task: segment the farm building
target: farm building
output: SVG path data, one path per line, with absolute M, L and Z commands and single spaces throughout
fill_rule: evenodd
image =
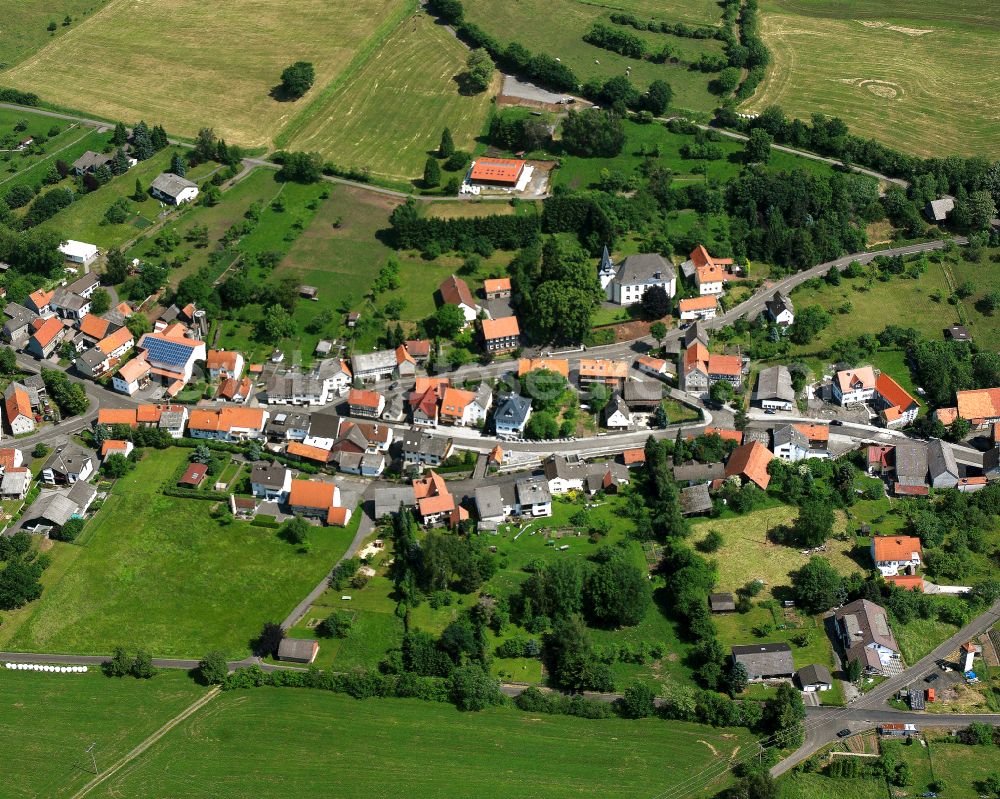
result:
M 478 158 L 473 164 L 469 176 L 469 182 L 475 185 L 497 186 L 504 187 L 516 187 L 521 180 L 526 168 L 526 162 L 518 159 L 509 159 L 487 158 Z
M 759 681 L 769 679 L 791 678 L 795 672 L 791 648 L 786 642 L 777 642 L 748 645 L 736 645 L 732 647 L 732 658 L 734 662 L 743 664 L 751 681 Z
M 308 664 L 313 662 L 320 648 L 317 640 L 309 639 L 284 638 L 278 646 L 277 659 L 282 661 Z
M 58 249 L 67 262 L 80 265 L 87 266 L 93 262 L 98 257 L 98 250 L 95 245 L 83 242 L 72 240 L 67 240 L 60 245 Z

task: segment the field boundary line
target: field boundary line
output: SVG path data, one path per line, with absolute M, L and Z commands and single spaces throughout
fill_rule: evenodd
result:
M 374 31 L 340 74 L 336 76 L 317 93 L 315 97 L 274 136 L 273 145 L 274 149 L 283 149 L 296 136 L 301 133 L 306 124 L 311 120 L 321 105 L 352 78 L 370 59 L 374 54 L 403 23 L 419 9 L 419 0 L 407 0 L 399 8 L 397 12 L 388 16 Z
M 42 158 L 24 169 L 19 171 L 0 181 L 0 185 L 3 185 L 22 176 L 36 167 L 47 162 L 60 153 L 82 141 L 95 131 L 89 130 L 84 135 L 64 145 L 54 152 L 47 154 Z M 74 122 L 68 130 L 79 127 L 83 127 L 82 123 L 78 122 Z
M 156 743 L 176 726 L 199 710 L 221 693 L 220 686 L 215 686 L 205 695 L 201 697 L 176 716 L 170 720 L 116 762 L 109 768 L 96 776 L 82 788 L 72 796 L 72 799 L 80 799 L 88 794 L 95 788 L 107 780 Z

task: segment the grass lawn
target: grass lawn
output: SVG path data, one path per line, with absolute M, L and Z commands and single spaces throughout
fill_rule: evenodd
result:
M 290 149 L 319 152 L 339 165 L 369 169 L 380 178 L 396 182 L 407 182 L 422 175 L 428 152 L 437 149 L 443 127 L 450 127 L 457 148 L 470 152 L 485 123 L 492 96 L 490 90 L 473 96 L 460 94 L 456 76 L 463 71 L 468 51 L 445 27 L 436 24 L 423 13 L 416 13 L 401 21 L 386 40 L 349 79 L 328 92 L 283 134 L 280 143 Z
M 1000 260 L 1000 248 L 986 249 L 986 255 L 981 263 L 973 263 L 961 257 L 964 250 L 952 256 L 947 256 L 944 265 L 950 272 L 954 279 L 956 287 L 970 281 L 974 287 L 973 295 L 961 301 L 965 323 L 978 345 L 994 349 L 1000 348 L 1000 327 L 997 323 L 996 315 L 985 314 L 978 309 L 979 302 L 989 293 L 1000 289 L 1000 270 L 996 267 Z
M 116 177 L 96 191 L 85 194 L 43 224 L 69 238 L 95 244 L 102 250 L 118 246 L 138 235 L 142 229 L 154 223 L 163 216 L 178 211 L 174 206 L 165 206 L 148 194 L 148 187 L 159 174 L 168 169 L 175 149 L 168 147 L 136 165 L 123 175 Z M 104 219 L 105 212 L 118 198 L 128 198 L 131 211 L 129 219 L 123 224 L 109 224 Z M 189 171 L 187 178 L 197 182 L 218 166 L 214 164 L 203 164 Z M 145 198 L 141 203 L 132 199 L 137 178 L 147 191 Z
M 915 663 L 959 630 L 959 626 L 946 623 L 935 618 L 923 619 L 918 618 L 906 624 L 893 623 L 893 630 L 905 662 L 909 664 Z
M 87 674 L 57 674 L 4 671 L 0 684 L 0 733 L 5 741 L 4 781 L 0 794 L 7 799 L 70 796 L 93 777 L 92 761 L 85 751 L 95 741 L 94 753 L 99 769 L 105 769 L 207 691 L 180 671 L 162 673 L 150 680 L 110 679 L 95 671 Z
M 777 527 L 793 525 L 798 510 L 785 504 L 754 511 L 749 514 L 727 518 L 698 520 L 693 525 L 692 541 L 696 542 L 705 537 L 710 530 L 718 530 L 724 537 L 724 545 L 710 556 L 718 565 L 718 590 L 731 592 L 753 580 L 762 580 L 765 584 L 765 591 L 773 595 L 774 589 L 790 585 L 790 573 L 806 564 L 810 558 L 796 548 L 773 543 L 768 534 Z M 827 552 L 817 554 L 827 559 L 838 572 L 845 575 L 864 569 L 850 557 L 854 540 L 844 541 L 832 538 L 827 541 Z M 843 516 L 839 513 L 834 532 L 843 530 Z
M 771 105 L 779 105 L 790 115 L 808 119 L 814 112 L 841 117 L 857 135 L 875 137 L 904 152 L 939 157 L 949 154 L 994 158 L 1000 155 L 1000 124 L 993 114 L 968 115 L 968 109 L 996 108 L 1000 103 L 1000 86 L 992 79 L 995 69 L 995 42 L 1000 30 L 1000 8 L 996 4 L 951 0 L 934 4 L 897 0 L 767 0 L 761 4 L 761 34 L 772 56 L 766 79 L 752 99 L 739 110 L 756 113 Z
M 719 104 L 718 97 L 708 92 L 708 84 L 714 76 L 676 64 L 656 64 L 649 61 L 632 59 L 584 42 L 583 37 L 599 19 L 607 24 L 609 14 L 624 7 L 617 3 L 585 3 L 574 0 L 468 0 L 465 4 L 465 18 L 505 43 L 518 41 L 534 53 L 545 53 L 557 58 L 573 69 L 582 84 L 592 78 L 603 80 L 623 74 L 631 67 L 631 80 L 643 91 L 655 78 L 670 82 L 674 92 L 673 107 L 706 113 Z M 635 33 L 648 42 L 654 51 L 668 43 L 681 49 L 686 60 L 696 60 L 698 52 L 718 53 L 720 42 L 713 40 L 685 40 L 662 34 L 639 33 L 628 27 L 628 33 Z M 679 16 L 660 6 L 655 9 L 651 2 L 643 9 L 629 8 L 639 15 L 678 20 Z M 701 24 L 719 24 L 721 15 L 717 7 L 711 16 L 704 2 L 693 4 Z M 682 4 L 673 2 L 674 10 Z
M 585 5 L 600 6 L 609 9 L 628 11 L 638 16 L 653 19 L 664 19 L 670 21 L 680 21 L 700 25 L 717 25 L 720 21 L 719 5 L 713 0 L 614 0 L 602 3 L 597 0 L 576 0 Z
M 393 0 L 365 0 L 335 9 L 321 0 L 302 0 L 290 14 L 286 4 L 277 0 L 231 2 L 217 8 L 194 0 L 178 0 L 167 4 L 111 0 L 104 8 L 15 67 L 0 74 L 0 83 L 37 93 L 46 100 L 103 118 L 166 123 L 169 133 L 193 137 L 201 127 L 213 127 L 219 137 L 249 147 L 269 146 L 278 129 L 313 101 L 325 85 L 344 72 L 382 22 L 399 8 Z M 298 59 L 315 64 L 315 87 L 300 100 L 285 103 L 271 96 L 284 68 Z
M 32 54 L 53 40 L 66 34 L 84 17 L 100 8 L 107 0 L 28 0 L 17 3 L 16 10 L 10 6 L 3 22 L 3 34 L 0 38 L 0 70 L 15 64 Z M 48 27 L 51 22 L 57 23 L 57 30 L 49 32 Z M 72 21 L 71 26 L 64 25 L 64 20 L 68 15 Z
M 614 170 L 627 175 L 635 172 L 646 159 L 642 151 L 652 152 L 654 147 L 659 147 L 659 162 L 673 171 L 674 183 L 680 185 L 715 180 L 725 181 L 736 176 L 743 168 L 742 155 L 744 148 L 742 143 L 722 137 L 717 143 L 725 155 L 722 159 L 711 161 L 700 159 L 685 159 L 679 154 L 683 145 L 694 143 L 694 136 L 670 132 L 664 125 L 658 123 L 644 124 L 625 121 L 627 140 L 622 153 L 614 158 L 585 158 L 573 156 L 564 156 L 560 167 L 552 173 L 552 185 L 562 185 L 574 188 L 584 188 L 597 184 L 603 169 Z M 830 175 L 830 167 L 821 162 L 774 150 L 767 168 L 773 171 L 801 169 L 814 174 Z M 694 167 L 702 167 L 707 171 L 704 175 L 692 173 Z
M 198 656 L 215 647 L 237 657 L 246 653 L 249 641 L 265 621 L 279 621 L 321 578 L 348 547 L 361 517 L 356 513 L 349 529 L 317 528 L 310 535 L 310 550 L 304 554 L 278 537 L 276 531 L 236 521 L 223 527 L 209 516 L 214 502 L 165 497 L 158 490 L 189 457 L 186 448 L 150 452 L 131 474 L 117 482 L 109 498 L 85 532 L 86 542 L 71 568 L 43 594 L 31 616 L 24 621 L 10 639 L 9 647 L 16 650 L 108 653 L 118 644 L 142 641 L 155 656 Z
M 599 796 L 608 799 L 654 794 L 700 774 L 713 758 L 713 748 L 729 754 L 751 741 L 744 730 L 721 731 L 697 725 L 651 719 L 590 721 L 568 717 L 538 716 L 504 708 L 464 714 L 449 706 L 414 700 L 378 699 L 360 701 L 341 695 L 302 690 L 265 688 L 224 693 L 166 737 L 138 761 L 103 785 L 100 795 L 124 798 L 154 795 L 181 795 L 192 798 L 253 794 L 264 799 L 304 796 L 334 784 L 339 799 L 399 796 L 491 799 L 525 793 L 534 797 Z M 255 730 L 253 735 L 240 734 L 239 730 Z

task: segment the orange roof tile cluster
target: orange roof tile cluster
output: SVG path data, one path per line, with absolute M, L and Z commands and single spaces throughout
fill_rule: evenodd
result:
M 441 406 L 441 417 L 449 419 L 462 419 L 466 408 L 474 401 L 476 396 L 474 392 L 449 387 L 445 390 Z
M 249 377 L 245 377 L 241 379 L 231 377 L 222 381 L 216 396 L 232 401 L 238 396 L 246 399 L 252 391 L 253 383 Z
M 968 420 L 988 419 L 1000 416 L 1000 388 L 989 388 L 963 391 L 959 391 L 956 395 L 958 415 L 962 418 Z
M 567 359 L 527 358 L 520 358 L 518 361 L 518 377 L 522 377 L 534 371 L 545 370 L 559 374 L 568 380 L 569 374 L 569 363 Z
M 8 423 L 13 423 L 14 420 L 22 416 L 32 418 L 30 398 L 26 390 L 18 386 L 11 386 L 5 402 L 5 407 Z
M 494 463 L 498 465 L 502 464 L 504 455 L 504 450 L 500 445 L 496 445 L 491 451 L 489 455 L 489 460 Z
M 666 370 L 668 366 L 668 364 L 666 360 L 645 355 L 639 357 L 637 360 L 637 364 L 651 371 L 662 372 Z
M 725 473 L 727 477 L 737 475 L 754 483 L 762 489 L 766 489 L 770 481 L 770 476 L 768 472 L 768 465 L 774 457 L 773 453 L 759 442 L 755 441 L 748 444 L 744 444 L 733 451 L 725 467 Z
M 107 439 L 102 443 L 101 452 L 101 457 L 104 458 L 113 453 L 124 453 L 128 448 L 129 442 L 123 440 Z
M 63 329 L 63 324 L 57 317 L 50 317 L 41 324 L 36 330 L 33 336 L 41 347 L 47 347 L 53 340 Z
M 291 456 L 302 458 L 324 464 L 328 463 L 330 458 L 330 452 L 319 447 L 304 444 L 296 441 L 288 442 L 286 449 L 286 453 Z
M 696 284 L 699 285 L 706 283 L 725 282 L 728 278 L 728 273 L 722 266 L 712 265 L 700 266 L 696 268 Z
M 839 387 L 842 393 L 858 390 L 865 390 L 874 388 L 876 383 L 876 377 L 873 369 L 870 365 L 856 369 L 850 369 L 837 372 L 836 379 Z
M 440 396 L 445 389 L 441 389 L 436 386 L 429 386 L 422 392 L 415 391 L 410 394 L 409 399 L 409 404 L 413 413 L 418 411 L 426 417 L 431 418 L 435 417 L 437 413 Z
M 890 376 L 883 372 L 878 375 L 875 385 L 875 389 L 892 408 L 896 408 L 901 411 L 905 411 L 915 405 L 919 406 L 918 402 Z
M 895 585 L 906 590 L 915 591 L 924 591 L 924 579 L 918 575 L 895 575 L 884 577 L 885 581 Z
M 378 392 L 360 389 L 351 389 L 348 395 L 348 403 L 351 407 L 355 407 L 377 409 L 383 398 Z
M 259 430 L 263 429 L 265 421 L 265 411 L 256 408 L 226 407 L 221 409 L 193 409 L 190 414 L 188 426 L 190 430 L 215 431 L 230 431 L 235 428 Z
M 912 536 L 874 536 L 872 540 L 875 562 L 909 561 L 913 559 L 914 552 L 919 557 L 922 551 L 920 539 Z
M 11 470 L 17 468 L 15 464 L 19 456 L 18 450 L 14 448 L 0 448 L 0 466 L 5 470 Z
M 733 264 L 733 259 L 729 258 L 716 258 L 710 255 L 704 245 L 698 244 L 690 255 L 690 259 L 696 267 L 701 267 L 713 265 L 720 266 L 727 266 Z
M 80 332 L 94 339 L 100 340 L 106 336 L 111 323 L 110 321 L 94 314 L 87 314 L 79 324 L 79 328 Z
M 722 440 L 734 441 L 740 445 L 743 440 L 743 433 L 740 431 L 716 427 L 705 427 L 702 435 L 718 435 Z
M 707 375 L 708 370 L 709 352 L 706 346 L 700 342 L 696 341 L 685 350 L 683 358 L 685 375 L 696 368 L 701 368 Z
M 633 449 L 628 449 L 623 452 L 623 461 L 625 465 L 630 465 L 644 463 L 646 459 L 645 448 L 631 448 Z
M 137 424 L 137 409 L 124 409 L 100 408 L 98 414 L 98 425 L 127 425 L 134 428 Z
M 711 375 L 717 375 L 738 376 L 742 374 L 742 360 L 740 356 L 732 355 L 710 354 L 708 362 L 708 373 Z
M 482 327 L 484 339 L 488 341 L 511 337 L 516 337 L 520 335 L 519 324 L 516 316 L 509 316 L 496 319 L 484 319 L 482 322 Z
M 450 385 L 450 379 L 446 377 L 426 377 L 418 376 L 415 380 L 415 387 L 413 393 L 422 394 L 432 388 L 437 392 L 439 396 L 444 394 L 444 389 Z
M 420 339 L 416 340 L 406 340 L 403 345 L 412 358 L 425 358 L 429 357 L 432 342 L 427 339 Z M 342 365 L 346 366 L 342 360 Z
M 133 313 L 133 309 L 128 303 L 123 301 L 116 306 L 116 310 L 120 313 L 126 318 L 130 317 Z
M 210 370 L 225 370 L 231 373 L 236 371 L 238 358 L 241 356 L 237 351 L 217 350 L 208 350 L 206 356 L 206 368 Z
M 960 478 L 958 482 L 957 487 L 983 486 L 987 485 L 987 478 L 984 476 L 974 476 L 972 477 L 968 477 Z
M 48 291 L 41 289 L 39 289 L 29 294 L 29 298 L 37 309 L 41 309 L 48 305 L 54 295 L 55 291 Z
M 134 337 L 127 327 L 123 327 L 102 339 L 97 343 L 97 347 L 106 355 L 110 355 L 113 352 L 134 342 Z
M 453 274 L 439 284 L 439 290 L 445 304 L 464 305 L 474 308 L 476 307 L 476 302 L 466 282 L 462 279 Z
M 480 157 L 475 161 L 469 177 L 473 181 L 479 181 L 508 184 L 516 184 L 525 166 L 525 160 Z
M 334 506 L 329 509 L 326 520 L 326 524 L 343 527 L 346 526 L 351 516 L 351 512 L 349 508 L 338 506 Z
M 493 279 L 486 279 L 484 282 L 484 290 L 487 294 L 505 291 L 509 292 L 512 288 L 510 278 L 495 278 Z
M 334 506 L 336 486 L 332 483 L 299 479 L 292 479 L 288 501 L 288 504 L 293 507 L 303 507 L 317 509 L 326 509 Z
M 427 516 L 450 512 L 455 508 L 456 504 L 443 478 L 431 469 L 425 477 L 415 479 L 412 483 L 414 494 L 421 516 Z
M 627 377 L 628 371 L 628 366 L 627 362 L 604 359 L 581 359 L 579 369 L 580 378 L 594 378 L 623 379 Z
M 140 356 L 125 363 L 118 371 L 118 376 L 127 383 L 130 383 L 139 380 L 149 373 L 150 367 L 144 356 Z
M 946 408 L 940 408 L 936 410 L 934 414 L 936 419 L 946 426 L 951 425 L 959 416 L 959 412 L 957 407 L 950 407 Z
M 697 297 L 686 298 L 679 301 L 679 308 L 681 312 L 690 312 L 715 309 L 718 303 L 717 297 L 713 295 L 706 295 Z
M 811 441 L 829 441 L 830 431 L 829 425 L 817 424 L 793 424 L 793 427 L 803 434 Z

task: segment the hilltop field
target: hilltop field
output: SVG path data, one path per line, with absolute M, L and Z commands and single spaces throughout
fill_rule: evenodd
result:
M 945 0 L 938 2 L 904 0 L 762 0 L 761 7 L 762 36 L 773 57 L 766 78 L 752 99 L 739 110 L 752 113 L 777 104 L 789 115 L 808 119 L 814 112 L 840 116 L 857 135 L 872 136 L 900 150 L 924 156 L 951 154 L 1000 156 L 1000 86 L 994 78 L 1000 33 L 1000 5 L 974 0 Z

